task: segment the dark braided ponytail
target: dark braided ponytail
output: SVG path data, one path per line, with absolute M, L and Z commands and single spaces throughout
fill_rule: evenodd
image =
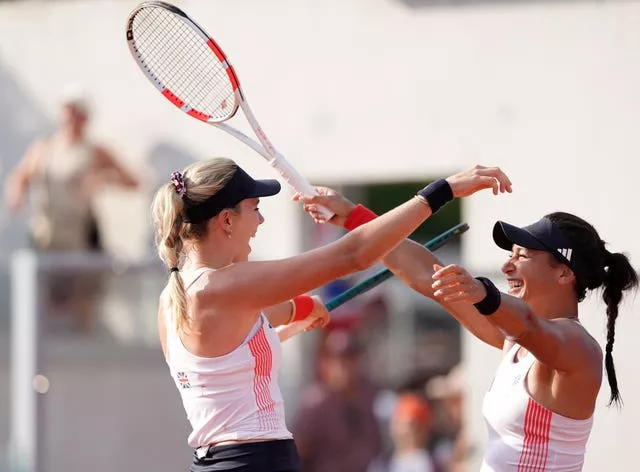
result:
M 603 249 L 605 252 L 606 266 L 604 284 L 603 299 L 606 304 L 607 324 L 607 339 L 605 351 L 605 366 L 608 380 L 611 390 L 609 405 L 614 404 L 621 405 L 621 401 L 615 369 L 612 355 L 613 347 L 615 340 L 615 325 L 618 315 L 619 305 L 622 299 L 623 292 L 632 288 L 636 288 L 638 284 L 638 277 L 636 272 L 630 264 L 628 259 L 624 254 L 618 253 L 611 253 L 605 249 L 603 244 Z
M 611 390 L 609 405 L 622 404 L 612 355 L 615 338 L 615 325 L 619 312 L 619 305 L 625 291 L 637 288 L 638 284 L 638 276 L 635 270 L 631 265 L 627 256 L 621 253 L 613 253 L 609 252 L 594 227 L 580 218 L 567 213 L 557 212 L 546 216 L 569 238 L 576 253 L 581 255 L 578 266 L 574 271 L 576 278 L 575 290 L 578 301 L 582 301 L 586 295 L 587 291 L 603 287 L 603 299 L 606 305 L 607 325 L 607 337 L 605 351 L 605 368 L 609 385 Z

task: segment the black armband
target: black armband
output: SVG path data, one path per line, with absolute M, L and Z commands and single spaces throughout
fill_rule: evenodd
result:
M 479 312 L 483 315 L 491 315 L 498 309 L 501 303 L 501 293 L 493 283 L 488 279 L 484 277 L 476 277 L 476 280 L 480 281 L 485 287 L 487 293 L 484 299 L 474 305 Z
M 438 179 L 416 193 L 417 195 L 425 199 L 429 205 L 433 214 L 434 214 L 447 203 L 453 199 L 453 194 L 450 184 L 444 179 Z

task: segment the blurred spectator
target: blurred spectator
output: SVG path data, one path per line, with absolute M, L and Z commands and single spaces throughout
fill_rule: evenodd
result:
M 428 403 L 421 395 L 407 393 L 399 397 L 393 414 L 390 427 L 394 448 L 389 464 L 388 472 L 431 472 L 435 471 L 433 461 L 427 448 L 432 420 L 432 413 Z
M 103 247 L 94 205 L 96 195 L 108 184 L 131 188 L 138 187 L 138 182 L 114 157 L 106 148 L 92 142 L 86 135 L 89 113 L 87 103 L 82 95 L 76 92 L 66 96 L 62 102 L 59 126 L 53 135 L 37 139 L 30 147 L 16 168 L 8 177 L 5 187 L 5 199 L 10 210 L 16 212 L 22 208 L 30 188 L 35 191 L 34 207 L 30 227 L 31 244 L 36 251 L 56 251 L 67 252 L 102 251 Z M 77 326 L 86 332 L 90 327 L 90 313 L 93 296 L 97 288 L 97 279 L 84 275 L 61 277 L 57 275 L 50 280 L 49 287 L 48 308 L 57 308 L 61 305 L 72 304 L 71 310 L 77 317 Z
M 464 470 L 464 464 L 469 451 L 465 439 L 463 428 L 463 385 L 464 379 L 461 366 L 457 365 L 447 375 L 435 377 L 428 382 L 426 386 L 427 397 L 434 405 L 439 413 L 436 423 L 436 431 L 438 436 L 432 449 L 435 462 L 439 469 L 449 472 L 458 472 Z
M 302 462 L 302 471 L 307 472 L 365 472 L 372 461 L 380 452 L 380 432 L 373 410 L 375 390 L 363 374 L 360 362 L 361 348 L 355 336 L 346 330 L 337 330 L 329 332 L 321 346 L 318 358 L 318 380 L 304 391 L 294 423 L 293 431 Z

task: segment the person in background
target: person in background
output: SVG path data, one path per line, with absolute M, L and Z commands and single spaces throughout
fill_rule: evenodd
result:
M 436 377 L 428 381 L 425 388 L 427 398 L 434 407 L 435 414 L 434 419 L 432 457 L 438 469 L 450 472 L 463 470 L 464 464 L 470 452 L 465 440 L 463 416 L 464 412 L 463 398 L 464 380 L 462 369 L 459 365 L 452 368 L 448 374 Z
M 74 91 L 63 98 L 61 106 L 59 127 L 52 135 L 35 139 L 5 183 L 5 201 L 10 211 L 17 212 L 24 206 L 29 190 L 33 190 L 35 194 L 33 213 L 30 224 L 30 236 L 32 247 L 38 252 L 100 252 L 104 249 L 94 205 L 97 194 L 107 186 L 118 186 L 132 189 L 138 187 L 138 179 L 127 170 L 106 147 L 93 142 L 87 135 L 87 127 L 90 116 L 89 108 L 85 97 Z M 76 316 L 77 326 L 83 331 L 89 331 L 91 324 L 91 306 L 99 284 L 96 279 L 86 274 L 66 275 L 56 274 L 50 281 L 49 307 L 54 309 L 71 303 L 70 311 Z
M 432 423 L 432 411 L 426 399 L 416 393 L 406 393 L 399 396 L 391 421 L 390 430 L 394 446 L 394 450 L 389 463 L 389 472 L 435 472 L 434 463 L 427 447 Z
M 318 380 L 304 391 L 300 401 L 293 428 L 304 472 L 365 472 L 374 459 L 379 455 L 381 447 L 381 436 L 374 410 L 375 389 L 363 375 L 360 360 L 362 348 L 354 334 L 345 329 L 330 331 L 321 347 L 318 356 Z

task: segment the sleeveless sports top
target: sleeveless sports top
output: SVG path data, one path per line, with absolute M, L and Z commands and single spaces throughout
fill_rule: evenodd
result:
M 172 314 L 165 309 L 166 341 L 166 361 L 182 399 L 183 405 L 192 428 L 187 442 L 193 449 L 225 441 L 238 440 L 292 439 L 285 423 L 284 403 L 278 384 L 278 376 L 281 365 L 281 345 L 277 334 L 263 313 L 244 341 L 229 354 L 212 358 L 203 358 L 190 353 L 183 344 L 176 330 Z M 193 278 L 188 285 L 192 284 L 203 272 L 213 269 L 201 268 L 191 273 Z
M 93 161 L 94 149 L 90 143 L 84 141 L 66 145 L 59 137 L 55 136 L 46 143 L 36 185 L 35 214 L 31 225 L 34 240 L 39 249 L 69 251 L 85 250 L 89 248 L 88 232 L 90 227 L 92 215 L 91 201 L 83 191 L 82 184 Z
M 550 471 L 577 472 L 582 470 L 586 445 L 593 423 L 593 417 L 582 420 L 571 419 L 553 412 L 533 400 L 526 389 L 525 379 L 535 360 L 533 354 L 529 353 L 517 362 L 516 357 L 520 346 L 516 343 L 504 357 L 483 402 L 483 413 L 488 429 L 489 436 L 481 472 L 545 472 Z

